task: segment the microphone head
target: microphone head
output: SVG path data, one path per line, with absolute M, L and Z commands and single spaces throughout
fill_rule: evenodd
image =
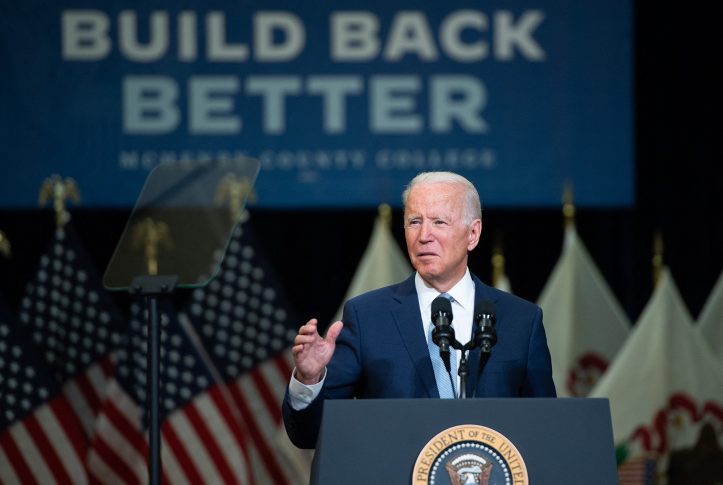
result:
M 496 310 L 493 302 L 489 300 L 480 300 L 475 303 L 474 312 L 474 318 L 475 322 L 479 322 L 483 317 L 483 315 L 488 315 L 494 327 L 496 320 Z
M 435 320 L 441 315 L 442 315 L 448 318 L 451 323 L 452 319 L 452 309 L 451 302 L 446 298 L 441 296 L 434 299 L 431 307 L 432 321 L 436 324 Z

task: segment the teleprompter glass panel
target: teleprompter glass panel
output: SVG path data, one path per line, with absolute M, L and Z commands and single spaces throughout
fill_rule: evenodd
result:
M 233 231 L 238 223 L 259 171 L 259 161 L 252 158 L 201 161 L 179 161 L 163 163 L 151 171 L 103 278 L 103 285 L 110 290 L 127 290 L 135 277 L 145 275 L 178 275 L 178 287 L 196 287 L 205 285 L 216 273 Z

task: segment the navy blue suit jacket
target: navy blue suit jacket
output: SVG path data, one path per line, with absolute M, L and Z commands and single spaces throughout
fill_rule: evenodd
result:
M 440 398 L 425 337 L 413 275 L 402 283 L 366 293 L 350 300 L 345 304 L 342 321 L 344 326 L 337 340 L 336 349 L 328 366 L 323 391 L 305 410 L 295 411 L 289 406 L 288 389 L 282 405 L 282 412 L 286 429 L 291 441 L 300 448 L 314 448 L 316 443 L 325 399 L 352 398 Z M 543 326 L 541 309 L 529 302 L 486 285 L 472 275 L 475 285 L 475 300 L 488 299 L 496 306 L 498 341 L 479 381 L 476 397 L 556 397 L 552 378 L 551 361 Z M 472 397 L 480 355 L 474 349 L 469 356 L 470 375 L 467 394 Z

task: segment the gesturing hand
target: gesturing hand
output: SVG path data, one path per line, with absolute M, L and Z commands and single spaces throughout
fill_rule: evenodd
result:
M 299 329 L 299 333 L 295 338 L 295 345 L 292 350 L 296 368 L 296 379 L 303 384 L 310 385 L 320 382 L 324 369 L 329 362 L 335 349 L 335 342 L 343 326 L 341 321 L 335 322 L 328 330 L 326 339 L 322 338 L 318 332 L 316 319 L 312 319 Z

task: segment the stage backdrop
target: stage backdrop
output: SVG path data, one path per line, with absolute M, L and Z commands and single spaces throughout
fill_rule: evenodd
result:
M 262 169 L 257 182 L 259 207 L 371 207 L 386 201 L 398 207 L 404 184 L 420 170 L 453 170 L 470 178 L 480 190 L 485 207 L 558 206 L 565 181 L 574 183 L 578 206 L 630 206 L 634 201 L 634 169 L 632 155 L 631 0 L 581 2 L 577 0 L 467 1 L 426 2 L 371 0 L 250 1 L 8 0 L 0 5 L 0 131 L 1 149 L 0 207 L 34 206 L 41 181 L 54 172 L 77 179 L 86 207 L 131 206 L 151 168 L 167 160 L 230 157 L 241 154 L 260 158 Z

